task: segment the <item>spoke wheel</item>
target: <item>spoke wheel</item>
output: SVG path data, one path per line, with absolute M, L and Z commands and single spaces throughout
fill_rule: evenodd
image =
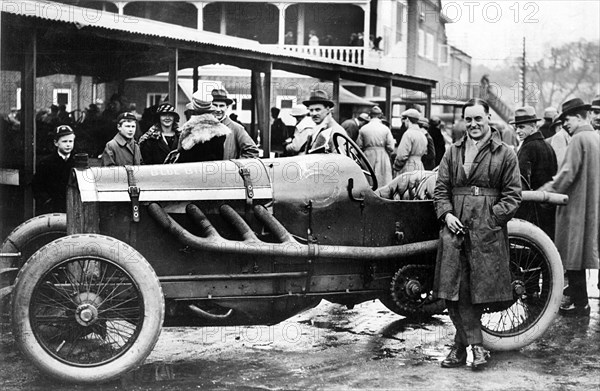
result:
M 370 181 L 372 189 L 375 190 L 378 188 L 378 182 L 374 170 L 367 157 L 354 141 L 343 133 L 333 133 L 333 143 L 337 153 L 347 156 L 357 163 L 368 180 Z
M 111 380 L 141 364 L 153 348 L 159 336 L 164 316 L 164 303 L 159 281 L 146 260 L 136 251 L 122 242 L 107 237 L 92 235 L 74 235 L 59 239 L 42 248 L 30 258 L 18 275 L 13 296 L 13 329 L 16 340 L 25 355 L 45 373 L 62 380 L 85 383 Z
M 557 250 L 552 242 L 542 230 L 530 223 L 513 218 L 508 224 L 510 252 L 510 266 L 514 300 L 509 303 L 501 303 L 488 307 L 482 317 L 482 324 L 484 344 L 487 348 L 495 350 L 511 350 L 520 348 L 532 342 L 544 333 L 553 320 L 558 310 L 562 298 L 563 278 L 562 264 Z

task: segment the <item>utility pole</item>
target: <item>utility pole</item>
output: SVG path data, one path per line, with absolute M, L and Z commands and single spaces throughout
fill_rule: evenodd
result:
M 526 39 L 524 36 L 523 38 L 522 56 L 521 73 L 521 94 L 522 106 L 526 106 Z

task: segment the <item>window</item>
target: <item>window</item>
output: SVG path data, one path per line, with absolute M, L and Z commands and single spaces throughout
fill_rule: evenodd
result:
M 276 106 L 280 108 L 281 109 L 290 109 L 296 104 L 297 100 L 296 96 L 277 96 L 276 99 Z
M 396 14 L 396 37 L 395 41 L 396 43 L 402 41 L 402 36 L 404 21 L 405 20 L 404 13 L 404 4 L 400 3 L 397 3 Z
M 434 42 L 434 37 L 431 33 L 427 33 L 426 36 L 425 52 L 425 56 L 427 59 L 434 60 L 434 46 L 435 40 Z
M 449 45 L 444 44 L 440 44 L 439 47 L 439 65 L 445 66 L 449 65 L 450 59 L 450 50 Z
M 246 110 L 251 111 L 253 108 L 252 103 L 252 99 L 242 99 L 242 105 L 241 110 Z
M 147 96 L 146 107 L 150 107 L 152 106 L 159 105 L 167 97 L 167 93 L 147 93 Z
M 425 57 L 425 32 L 421 29 L 419 29 L 418 32 L 418 55 L 422 57 Z
M 53 91 L 53 104 L 59 106 L 64 104 L 66 107 L 66 109 L 69 113 L 71 110 L 71 90 L 69 89 L 59 89 L 55 88 Z

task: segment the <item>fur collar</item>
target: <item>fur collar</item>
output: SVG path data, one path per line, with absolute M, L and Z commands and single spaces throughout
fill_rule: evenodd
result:
M 231 133 L 231 130 L 220 122 L 211 114 L 203 114 L 199 115 L 193 116 L 181 126 L 180 147 L 184 150 L 189 150 L 197 144 L 203 143 L 208 141 L 215 137 L 223 136 Z

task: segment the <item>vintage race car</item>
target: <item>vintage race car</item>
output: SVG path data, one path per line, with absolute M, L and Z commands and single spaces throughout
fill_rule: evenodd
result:
M 69 184 L 67 214 L 43 215 L 30 220 L 15 229 L 2 245 L 1 297 L 12 297 L 10 311 L 14 336 L 23 353 L 43 372 L 61 380 L 84 383 L 112 380 L 139 366 L 153 349 L 163 326 L 252 325 L 277 323 L 315 305 L 322 299 L 350 306 L 376 298 L 397 314 L 420 318 L 444 312 L 443 301 L 432 298 L 433 274 L 440 227 L 431 200 L 410 190 L 426 182 L 407 178 L 405 187 L 395 197 L 389 187 L 379 190 L 369 163 L 351 139 L 335 134 L 338 153 L 263 160 L 258 159 L 131 167 L 75 168 Z M 518 349 L 539 337 L 552 322 L 562 298 L 563 276 L 560 258 L 552 241 L 534 224 L 515 219 L 508 223 L 514 301 L 489 305 L 483 316 L 485 347 L 496 350 Z M 524 193 L 526 200 L 548 200 L 548 194 Z

